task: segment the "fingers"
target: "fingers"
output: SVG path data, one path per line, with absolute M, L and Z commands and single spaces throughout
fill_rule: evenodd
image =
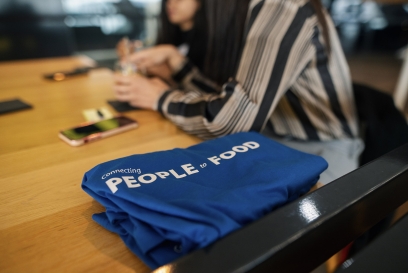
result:
M 133 52 L 132 48 L 129 44 L 129 42 L 127 38 L 123 38 L 117 43 L 116 47 L 116 51 L 118 55 L 120 58 L 124 58 L 124 57 L 129 55 L 132 51 Z
M 138 70 L 145 71 L 150 68 L 156 66 L 156 60 L 148 56 L 141 56 L 137 55 L 140 53 L 134 53 L 136 54 L 132 54 L 130 58 L 130 61 L 135 64 Z
M 136 74 L 131 76 L 131 77 L 118 74 L 114 74 L 114 83 L 113 90 L 114 94 L 118 100 L 123 101 L 131 101 L 136 96 L 138 91 L 138 87 L 143 85 L 143 81 L 147 80 L 143 76 Z
M 167 90 L 168 90 L 169 86 L 159 78 L 149 79 L 139 75 L 135 75 L 131 77 L 116 75 L 115 78 L 115 83 L 113 87 L 114 94 L 116 98 L 120 101 L 124 101 L 129 102 L 133 106 L 140 107 L 146 109 L 154 109 L 160 96 Z
M 119 73 L 114 73 L 113 76 L 114 83 L 118 85 L 130 85 L 135 82 L 137 81 L 141 81 L 146 79 L 145 77 L 139 74 L 125 75 L 123 75 Z
M 154 47 L 138 51 L 130 55 L 129 59 L 132 63 L 136 64 L 137 68 L 142 71 L 145 71 L 155 66 L 160 65 L 165 65 L 170 59 L 174 59 L 176 57 L 180 54 L 177 49 L 177 48 L 172 45 L 160 45 Z
M 116 52 L 119 57 L 122 57 L 124 52 L 123 51 L 123 44 L 122 40 L 118 42 L 116 46 Z
M 120 101 L 129 101 L 131 98 L 131 79 L 128 77 L 114 74 L 114 82 L 113 91 L 116 98 Z
M 139 51 L 131 55 L 130 58 L 131 61 L 134 62 L 139 66 L 144 66 L 148 68 L 152 66 L 161 64 L 166 62 L 169 56 L 169 53 L 168 46 L 157 46 L 150 48 Z
M 115 86 L 116 85 L 121 85 L 125 86 L 127 85 L 131 85 L 131 78 L 129 76 L 123 75 L 116 73 L 113 76 Z
M 123 101 L 128 101 L 132 98 L 129 86 L 119 85 L 114 85 L 113 90 L 115 96 L 118 100 Z

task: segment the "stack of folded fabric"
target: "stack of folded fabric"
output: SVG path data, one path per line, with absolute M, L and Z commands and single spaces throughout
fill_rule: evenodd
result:
M 233 231 L 251 222 L 256 220 L 280 206 L 295 199 L 309 190 L 317 181 L 321 172 L 327 168 L 327 163 L 320 157 L 296 151 L 275 142 L 257 133 L 250 132 L 235 134 L 204 142 L 186 149 L 178 149 L 131 156 L 103 163 L 93 168 L 85 174 L 82 184 L 83 189 L 106 208 L 106 212 L 94 215 L 93 219 L 107 229 L 120 235 L 126 245 L 150 267 L 155 268 L 172 261 L 192 251 L 206 246 Z

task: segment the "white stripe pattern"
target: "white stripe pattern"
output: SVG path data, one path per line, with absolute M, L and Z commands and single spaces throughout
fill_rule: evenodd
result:
M 347 64 L 330 17 L 326 14 L 329 27 L 331 48 L 330 56 L 325 56 L 323 36 L 317 18 L 308 0 L 252 0 L 246 23 L 250 21 L 251 11 L 259 3 L 262 7 L 248 32 L 235 79 L 224 85 L 221 89 L 207 79 L 195 68 L 191 69 L 181 81 L 184 91 L 171 91 L 164 95 L 159 106 L 164 115 L 185 131 L 206 139 L 242 131 L 263 130 L 269 120 L 276 134 L 303 140 L 325 140 L 356 137 L 357 133 L 356 114 L 351 86 L 351 81 Z M 195 82 L 203 83 L 215 89 L 213 93 L 204 92 Z

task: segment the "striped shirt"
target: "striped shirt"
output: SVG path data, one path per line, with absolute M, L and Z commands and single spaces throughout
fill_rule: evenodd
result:
M 180 83 L 181 89 L 164 92 L 158 103 L 158 108 L 165 117 L 187 132 L 206 139 L 244 131 L 256 131 L 261 132 L 272 129 L 276 135 L 287 136 L 300 140 L 316 140 L 320 141 L 344 138 L 354 138 L 357 134 L 357 120 L 348 66 L 334 27 L 329 15 L 325 12 L 330 34 L 331 52 L 328 56 L 325 46 L 322 31 L 313 7 L 307 0 L 251 0 L 246 26 L 246 38 L 236 76 L 221 88 L 207 79 L 188 61 L 174 78 Z

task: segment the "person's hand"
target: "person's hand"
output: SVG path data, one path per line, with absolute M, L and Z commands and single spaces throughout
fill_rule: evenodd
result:
M 116 52 L 120 59 L 128 61 L 127 60 L 130 56 L 133 53 L 142 49 L 143 47 L 143 42 L 139 40 L 130 40 L 126 37 L 124 37 L 117 43 L 116 48 Z
M 135 107 L 140 107 L 140 108 L 156 110 L 157 102 L 161 96 L 169 87 L 166 83 L 161 80 L 157 78 L 147 78 L 143 76 L 137 74 L 130 76 L 126 76 L 115 74 L 114 77 L 114 85 L 113 90 L 116 97 L 119 101 L 124 101 L 129 102 L 129 104 Z
M 185 59 L 184 55 L 181 55 L 175 46 L 171 45 L 161 45 L 136 52 L 130 55 L 130 61 L 136 64 L 139 69 L 143 69 L 147 70 L 150 68 L 160 65 L 167 64 L 171 70 L 171 71 L 175 71 L 180 68 Z
M 153 66 L 148 69 L 147 70 L 147 76 L 150 77 L 158 77 L 162 79 L 171 86 L 175 86 L 176 84 L 172 78 L 172 72 L 167 64 L 160 64 L 162 65 Z

